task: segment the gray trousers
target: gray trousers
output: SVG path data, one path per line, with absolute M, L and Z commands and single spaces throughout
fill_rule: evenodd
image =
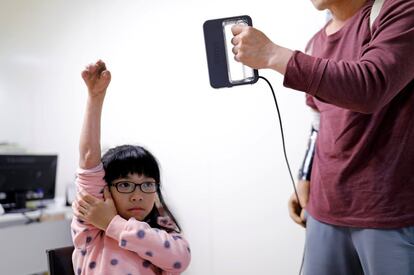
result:
M 336 226 L 331 225 L 320 222 L 308 215 L 307 220 L 305 252 L 304 267 L 304 275 L 414 275 L 414 226 L 391 230 L 373 229 L 355 228 Z

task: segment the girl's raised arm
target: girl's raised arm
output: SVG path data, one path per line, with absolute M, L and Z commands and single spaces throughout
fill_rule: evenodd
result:
M 82 130 L 81 131 L 79 146 L 79 167 L 76 182 L 78 195 L 72 206 L 74 213 L 74 218 L 72 222 L 72 237 L 76 248 L 82 250 L 81 254 L 84 255 L 88 246 L 92 244 L 100 232 L 100 229 L 87 221 L 84 217 L 86 209 L 82 200 L 91 196 L 102 199 L 102 190 L 106 184 L 103 179 L 104 173 L 101 162 L 100 131 L 101 116 L 104 98 L 111 79 L 110 73 L 106 68 L 105 63 L 100 60 L 97 63 L 88 65 L 82 73 L 82 77 L 86 84 L 88 91 L 87 101 Z
M 101 159 L 100 133 L 101 117 L 102 109 L 106 91 L 111 79 L 111 74 L 106 68 L 105 63 L 100 60 L 93 64 L 88 65 L 82 73 L 82 77 L 86 84 L 88 91 L 87 105 L 80 137 L 79 150 L 80 155 L 79 160 L 79 166 L 83 169 L 88 169 L 96 167 L 100 163 Z

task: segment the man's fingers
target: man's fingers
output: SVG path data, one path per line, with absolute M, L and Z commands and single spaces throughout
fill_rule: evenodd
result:
M 296 222 L 300 222 L 300 218 L 297 212 L 296 211 L 296 206 L 293 205 L 289 203 L 289 216 Z
M 234 57 L 234 60 L 238 62 L 240 62 L 240 56 L 238 56 L 237 53 Z
M 236 24 L 232 26 L 231 30 L 234 36 L 235 36 L 241 33 L 247 26 L 242 24 Z
M 232 48 L 232 51 L 234 55 L 237 55 L 239 51 L 239 47 L 237 46 L 236 46 Z
M 290 201 L 288 205 L 289 211 L 289 215 L 295 222 L 299 222 L 300 220 L 300 219 L 296 211 L 296 209 L 297 209 L 295 204 L 291 202 Z
M 302 226 L 303 227 L 305 227 L 305 223 L 301 216 L 300 215 L 301 207 L 300 209 L 299 205 L 296 200 L 292 199 L 290 199 L 288 203 L 288 205 L 289 215 L 294 222 Z
M 303 222 L 299 216 L 295 213 L 290 212 L 289 215 L 294 222 L 300 225 L 302 225 Z
M 302 209 L 300 214 L 300 218 L 304 226 L 305 228 L 306 226 L 306 210 L 304 209 Z
M 240 38 L 237 34 L 237 36 L 235 36 L 231 39 L 231 43 L 234 45 L 236 45 L 240 42 Z
M 297 215 L 293 215 L 293 217 L 291 214 L 291 217 L 295 223 L 296 223 L 301 226 L 305 228 L 306 226 L 304 225 L 306 225 L 304 221 L 298 216 Z

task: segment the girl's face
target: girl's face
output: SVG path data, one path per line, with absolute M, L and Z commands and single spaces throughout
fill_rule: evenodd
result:
M 136 184 L 144 184 L 143 189 L 149 190 L 152 185 L 154 184 L 158 185 L 154 179 L 146 176 L 133 173 L 135 174 L 128 174 L 128 176 L 124 178 L 120 178 L 113 181 L 110 190 L 116 207 L 119 215 L 128 220 L 129 218 L 133 217 L 139 221 L 143 221 L 153 208 L 157 194 L 156 192 L 152 193 L 145 193 L 141 191 L 140 186 L 136 186 L 135 190 L 130 193 L 122 193 L 117 190 L 126 190 L 128 186 Z M 118 189 L 117 188 L 115 185 L 118 185 Z

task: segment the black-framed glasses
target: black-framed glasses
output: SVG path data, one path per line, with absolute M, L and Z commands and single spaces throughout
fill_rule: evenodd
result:
M 116 188 L 119 193 L 131 193 L 135 191 L 137 186 L 139 186 L 140 190 L 144 193 L 156 193 L 159 187 L 158 183 L 152 182 L 146 182 L 138 184 L 133 182 L 125 181 L 115 183 L 111 183 L 110 186 L 115 186 Z

